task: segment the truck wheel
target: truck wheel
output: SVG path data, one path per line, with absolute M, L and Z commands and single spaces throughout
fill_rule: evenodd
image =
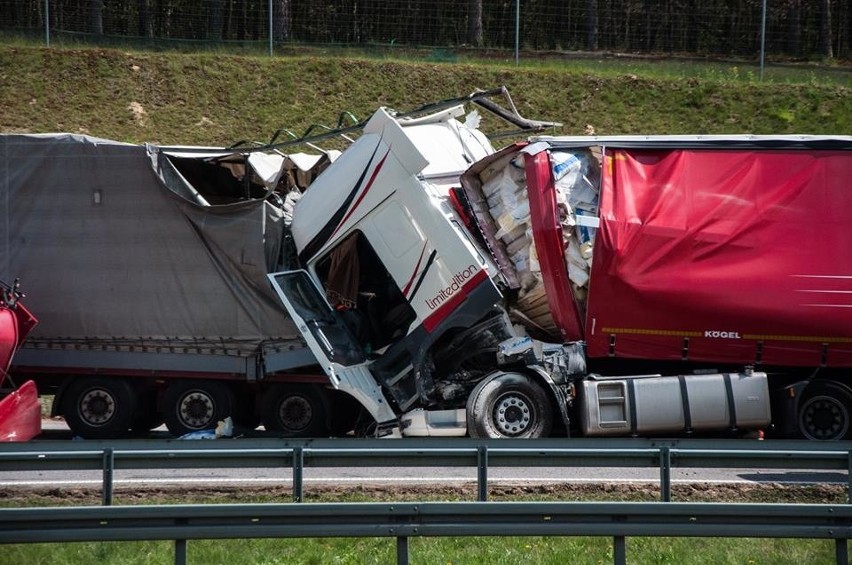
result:
M 62 411 L 66 421 L 73 434 L 88 439 L 110 439 L 120 437 L 126 433 L 131 425 L 136 411 L 136 401 L 129 384 L 122 379 L 100 378 L 85 378 L 71 384 L 63 396 Z
M 267 430 L 277 432 L 286 437 L 324 437 L 328 434 L 327 423 L 327 417 L 328 413 L 323 396 L 316 387 L 308 385 L 275 385 L 265 393 L 262 401 L 261 416 L 264 425 Z
M 520 373 L 498 373 L 481 381 L 472 392 L 467 402 L 467 420 L 469 436 L 476 438 L 537 438 L 549 436 L 553 424 L 553 410 L 546 392 L 528 376 Z
M 230 416 L 233 408 L 234 398 L 233 392 L 225 384 L 214 381 L 185 381 L 173 384 L 167 388 L 164 397 L 164 420 L 170 433 L 179 437 L 191 432 L 216 428 L 218 422 Z
M 851 418 L 852 396 L 846 388 L 833 383 L 814 383 L 805 392 L 805 396 L 799 406 L 798 421 L 799 433 L 803 438 L 813 440 L 841 440 L 849 437 L 852 426 Z

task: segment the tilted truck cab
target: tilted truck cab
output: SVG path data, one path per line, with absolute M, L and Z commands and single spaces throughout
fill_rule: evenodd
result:
M 381 109 L 368 123 L 361 138 L 342 155 L 331 169 L 317 179 L 299 202 L 292 227 L 294 241 L 306 273 L 322 291 L 324 329 L 309 330 L 305 337 L 335 384 L 357 396 L 380 425 L 396 415 L 387 412 L 388 403 L 379 389 L 368 394 L 351 392 L 356 386 L 344 382 L 357 370 L 362 373 L 366 367 L 388 395 L 399 413 L 421 405 L 430 394 L 427 354 L 433 345 L 449 333 L 459 332 L 480 321 L 500 300 L 500 293 L 489 275 L 496 270 L 483 253 L 479 252 L 440 197 L 438 189 L 420 181 L 418 177 L 429 164 L 395 119 Z M 333 344 L 334 339 L 347 340 L 362 356 L 338 362 L 323 340 Z M 293 316 L 299 311 L 287 289 L 286 279 L 295 275 L 270 275 Z

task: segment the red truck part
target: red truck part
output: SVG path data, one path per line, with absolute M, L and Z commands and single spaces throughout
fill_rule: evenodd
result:
M 0 398 L 0 442 L 17 441 L 26 441 L 35 437 L 41 433 L 41 407 L 39 402 L 37 389 L 34 381 L 28 380 L 19 387 L 14 388 Z M 14 355 L 29 332 L 37 323 L 36 319 L 19 300 L 21 296 L 16 287 L 8 287 L 0 281 L 0 384 L 5 384 L 7 380 L 14 387 L 8 372 Z

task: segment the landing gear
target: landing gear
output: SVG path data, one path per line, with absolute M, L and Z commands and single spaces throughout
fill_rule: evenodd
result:
M 840 440 L 848 438 L 852 429 L 852 394 L 847 388 L 832 382 L 817 382 L 810 385 L 805 391 L 805 395 L 800 403 L 797 418 L 799 434 L 805 439 L 818 440 Z
M 500 372 L 490 376 L 480 382 L 472 392 L 467 402 L 468 433 L 473 438 L 539 438 L 548 436 L 553 426 L 554 412 L 546 392 L 542 387 L 529 376 L 519 373 L 504 373 Z

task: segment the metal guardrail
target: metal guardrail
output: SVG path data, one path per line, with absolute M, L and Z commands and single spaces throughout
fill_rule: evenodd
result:
M 708 440 L 680 439 L 662 440 L 609 438 L 604 440 L 589 438 L 527 440 L 481 440 L 460 438 L 446 439 L 323 439 L 301 440 L 266 438 L 244 438 L 237 440 L 230 439 L 186 441 L 171 439 L 73 442 L 65 441 L 40 441 L 6 444 L 0 452 L 0 471 L 103 470 L 103 503 L 111 505 L 115 471 L 120 469 L 251 468 L 293 468 L 293 501 L 300 502 L 304 497 L 304 469 L 312 467 L 476 467 L 478 500 L 486 501 L 488 497 L 488 470 L 493 467 L 659 467 L 661 501 L 670 502 L 672 468 L 737 468 L 839 470 L 847 473 L 847 498 L 852 502 L 852 441 L 824 443 L 790 440 Z
M 670 502 L 672 468 L 740 468 L 838 470 L 847 472 L 847 499 L 852 501 L 852 442 L 818 443 L 802 441 L 594 439 L 590 438 L 535 440 L 414 439 L 394 440 L 346 439 L 293 440 L 244 438 L 236 440 L 41 441 L 4 445 L 0 455 L 0 471 L 42 470 L 101 470 L 103 474 L 103 507 L 0 509 L 0 543 L 175 539 L 175 563 L 186 563 L 186 540 L 246 537 L 311 537 L 352 536 L 397 537 L 397 563 L 407 565 L 409 536 L 589 535 L 614 537 L 614 564 L 626 564 L 626 536 L 758 537 L 835 538 L 836 563 L 848 565 L 847 539 L 852 537 L 852 505 L 695 504 Z M 111 506 L 116 469 L 263 468 L 292 467 L 294 503 L 303 501 L 305 468 L 316 467 L 383 467 L 428 466 L 477 467 L 478 503 L 385 503 L 230 505 Z M 521 466 L 556 467 L 659 467 L 661 503 L 482 503 L 488 499 L 488 469 Z
M 614 564 L 626 564 L 626 537 L 637 536 L 835 539 L 836 563 L 848 565 L 847 541 L 852 535 L 852 505 L 823 505 L 680 503 L 578 503 L 551 502 L 431 503 L 334 503 L 81 507 L 0 509 L 0 543 L 175 540 L 175 564 L 186 564 L 186 540 L 209 539 L 322 537 L 396 537 L 397 564 L 406 565 L 409 561 L 408 538 L 424 536 L 612 536 Z

